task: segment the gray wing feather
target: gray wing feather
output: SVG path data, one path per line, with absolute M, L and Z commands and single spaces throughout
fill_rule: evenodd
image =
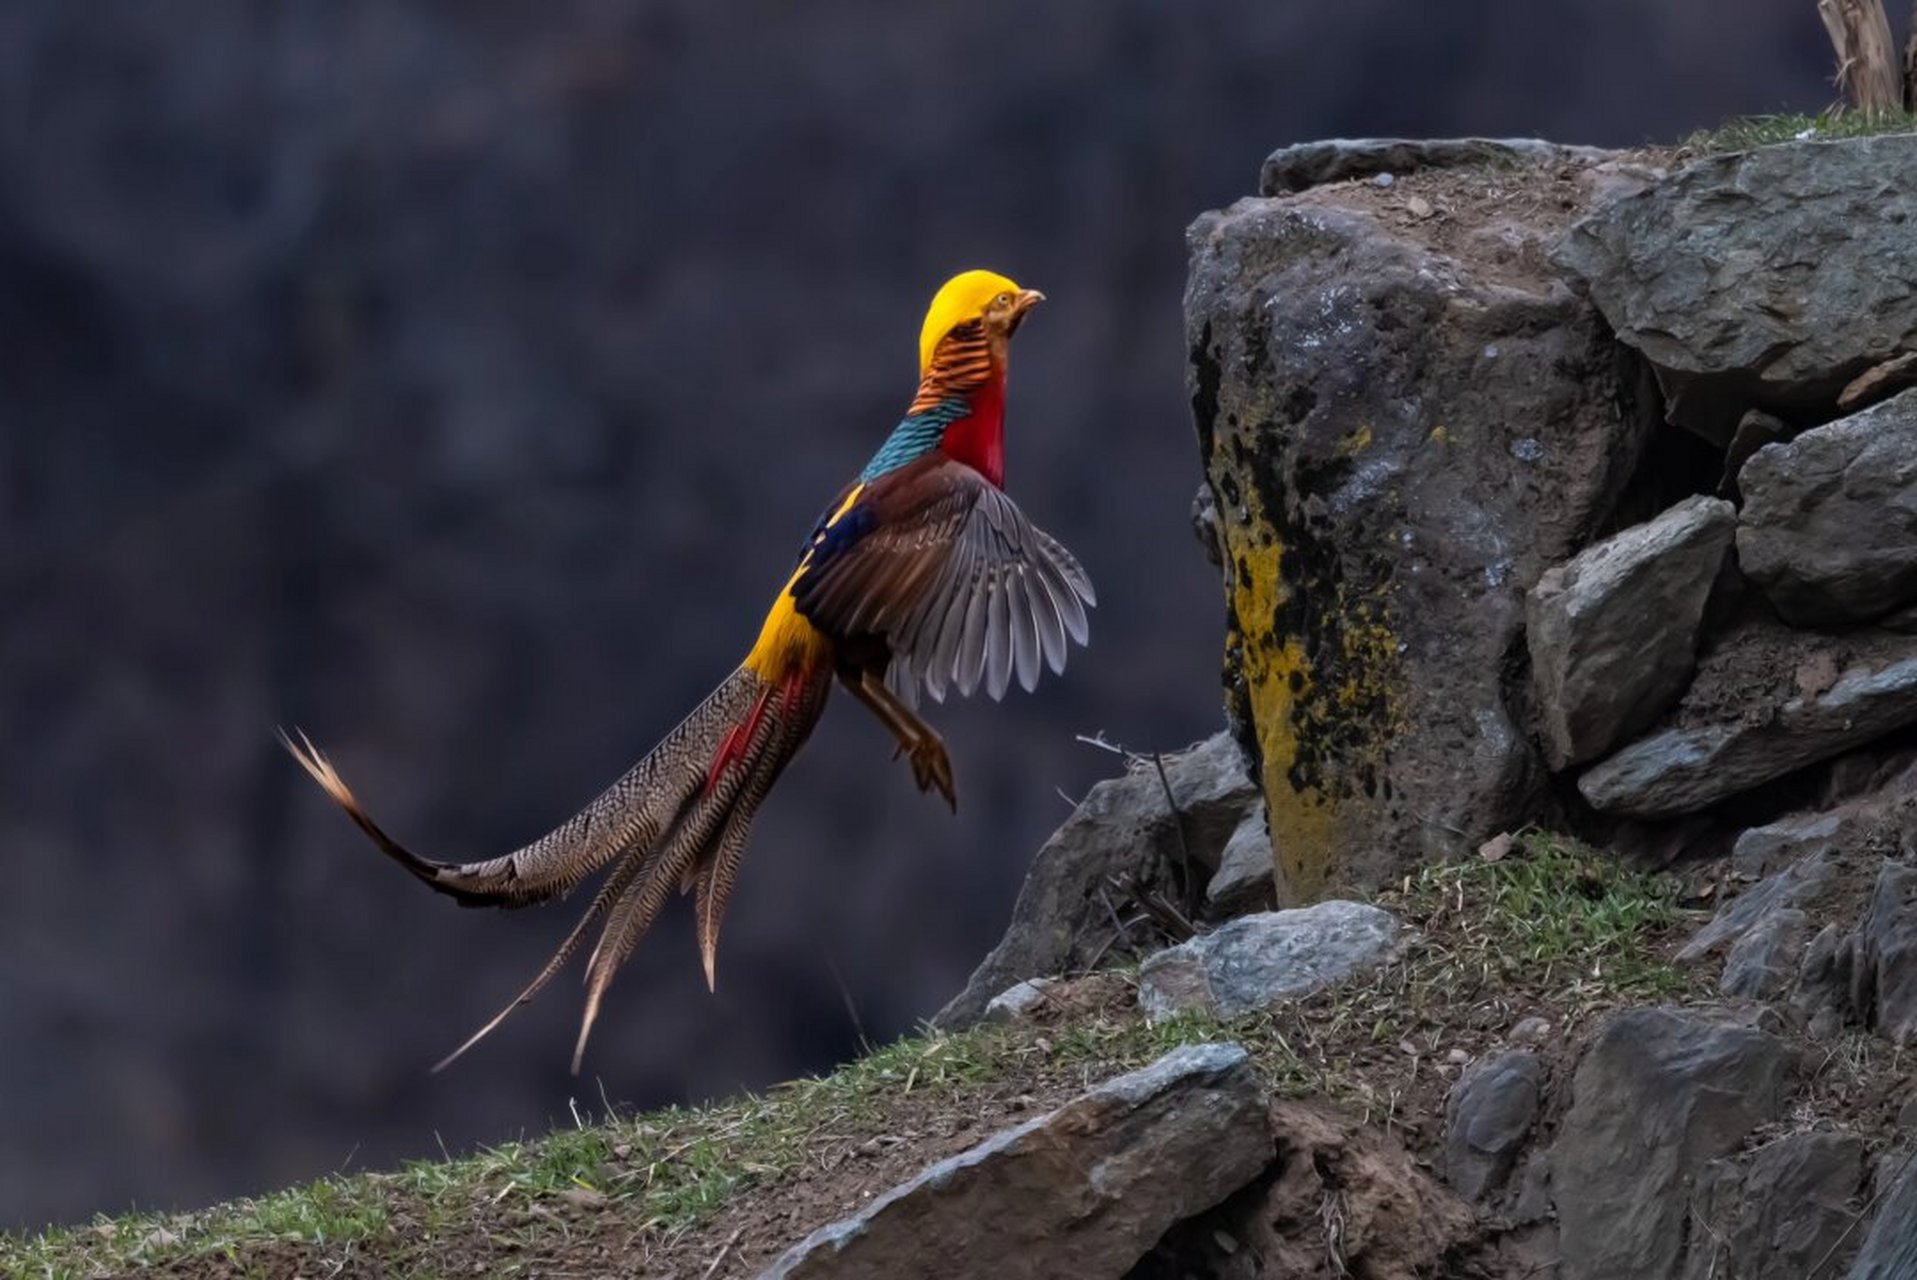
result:
M 886 684 L 903 697 L 922 688 L 938 701 L 952 688 L 967 697 L 982 687 L 994 700 L 1002 697 L 1014 679 L 1027 690 L 1035 688 L 1043 668 L 1062 673 L 1071 643 L 1084 644 L 1088 637 L 1087 609 L 1096 599 L 1081 565 L 1057 540 L 1031 524 L 1008 496 L 964 465 L 950 462 L 918 479 L 928 497 L 920 504 L 888 510 L 881 526 L 805 574 L 799 591 L 801 612 L 835 636 L 881 635 L 892 656 Z

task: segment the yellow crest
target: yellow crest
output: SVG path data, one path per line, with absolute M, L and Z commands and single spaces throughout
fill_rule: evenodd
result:
M 1002 293 L 1020 293 L 1020 286 L 1005 276 L 987 270 L 971 270 L 952 277 L 938 291 L 928 309 L 922 328 L 920 342 L 920 363 L 921 375 L 930 366 L 933 354 L 940 340 L 956 325 L 979 317 L 991 301 Z

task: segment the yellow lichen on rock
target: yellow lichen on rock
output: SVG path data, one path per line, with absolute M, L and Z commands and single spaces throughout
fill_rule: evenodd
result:
M 1227 562 L 1232 567 L 1231 605 L 1240 644 L 1239 671 L 1245 686 L 1261 767 L 1260 787 L 1266 798 L 1267 816 L 1282 899 L 1287 905 L 1315 900 L 1327 882 L 1335 810 L 1329 798 L 1313 788 L 1296 788 L 1291 775 L 1299 759 L 1298 700 L 1311 687 L 1312 675 L 1301 638 L 1279 634 L 1277 620 L 1290 595 L 1281 575 L 1282 544 L 1254 496 L 1246 501 L 1245 519 L 1222 522 Z

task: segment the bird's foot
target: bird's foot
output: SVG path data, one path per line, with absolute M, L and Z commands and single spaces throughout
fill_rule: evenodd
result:
M 921 792 L 929 792 L 935 788 L 946 800 L 952 811 L 956 813 L 956 797 L 953 771 L 948 754 L 941 739 L 936 734 L 908 743 L 902 741 L 895 755 L 905 754 L 911 763 L 916 783 Z

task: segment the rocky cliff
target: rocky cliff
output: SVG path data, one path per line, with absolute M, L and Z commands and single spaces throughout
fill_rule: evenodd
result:
M 1260 193 L 1193 225 L 1187 307 L 1192 405 L 1207 476 L 1196 527 L 1220 567 L 1230 616 L 1224 670 L 1232 733 L 1106 784 L 1040 854 L 1007 938 L 945 1017 L 1033 1018 L 1075 999 L 1074 969 L 1117 951 L 1143 956 L 1133 984 L 1143 1016 L 1278 1017 L 1322 1054 L 1313 1097 L 1388 1108 L 1382 1131 L 1274 1106 L 1275 1161 L 1261 1178 L 1164 1238 L 1131 1275 L 1562 1276 L 1571 1279 L 1917 1275 L 1917 1234 L 1900 1206 L 1916 1189 L 1917 1098 L 1905 1053 L 1917 1033 L 1917 262 L 1911 250 L 1917 135 L 1802 140 L 1729 155 L 1589 152 L 1533 142 L 1331 143 L 1281 150 L 1265 166 Z M 1599 862 L 1656 868 L 1670 915 L 1643 914 L 1621 934 L 1556 951 L 1583 895 L 1607 919 L 1633 914 L 1596 862 L 1538 868 L 1566 898 L 1528 898 L 1508 859 L 1538 861 L 1537 824 L 1579 833 Z M 1402 1084 L 1382 1088 L 1338 1030 L 1374 982 L 1373 1031 L 1412 1059 Z M 1500 942 L 1394 896 L 1455 866 L 1458 914 L 1520 919 Z M 1464 955 L 1480 980 L 1434 1001 L 1424 985 Z
M 1780 802 L 1808 770 L 1917 724 L 1917 392 L 1917 267 L 1908 232 L 1917 196 L 1893 179 L 1917 159 L 1917 138 L 1900 135 L 1846 141 L 1806 141 L 1693 160 L 1503 143 L 1297 148 L 1271 157 L 1260 193 L 1194 225 L 1187 316 L 1192 397 L 1230 615 L 1225 673 L 1234 723 L 1262 784 L 1283 893 L 1305 901 L 1336 885 L 1373 884 L 1426 857 L 1464 853 L 1495 831 L 1544 817 L 1607 833 L 1601 815 L 1653 821 L 1710 813 L 1743 801 L 1742 815 Z

